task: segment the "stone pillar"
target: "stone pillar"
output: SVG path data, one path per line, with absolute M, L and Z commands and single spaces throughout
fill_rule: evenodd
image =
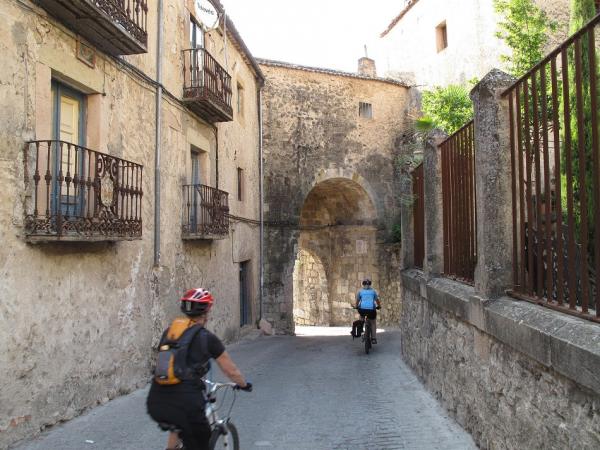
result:
M 441 154 L 439 146 L 447 137 L 446 133 L 436 129 L 429 133 L 425 139 L 423 167 L 424 189 L 425 223 L 425 250 L 424 271 L 428 279 L 442 274 L 444 266 L 443 229 L 442 177 L 441 164 Z
M 475 144 L 475 168 L 477 223 L 477 243 L 478 251 L 475 275 L 475 290 L 485 298 L 495 298 L 502 295 L 512 284 L 512 207 L 509 108 L 508 100 L 500 95 L 517 80 L 498 69 L 493 69 L 472 89 L 471 96 L 474 106 Z

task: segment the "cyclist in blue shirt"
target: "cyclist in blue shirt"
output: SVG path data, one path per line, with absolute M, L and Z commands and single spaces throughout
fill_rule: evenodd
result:
M 361 316 L 365 316 L 370 320 L 372 327 L 372 343 L 377 345 L 376 334 L 376 317 L 377 315 L 376 310 L 381 308 L 379 297 L 376 291 L 371 287 L 372 281 L 368 278 L 362 281 L 363 288 L 356 293 L 356 304 L 355 306 Z

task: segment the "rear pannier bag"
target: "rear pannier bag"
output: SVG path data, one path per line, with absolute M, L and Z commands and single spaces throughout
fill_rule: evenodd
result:
M 353 337 L 354 338 L 362 337 L 361 336 L 363 332 L 363 321 L 361 320 L 357 320 L 353 322 L 352 327 L 352 331 L 351 333 Z

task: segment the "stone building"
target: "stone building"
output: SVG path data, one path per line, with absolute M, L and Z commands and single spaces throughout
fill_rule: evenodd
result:
M 218 1 L 132 0 L 125 2 L 79 0 L 67 3 L 51 0 L 7 0 L 0 3 L 0 57 L 0 190 L 2 197 L 0 216 L 0 278 L 0 377 L 5 380 L 0 391 L 0 449 L 51 424 L 70 419 L 87 408 L 148 383 L 153 350 L 162 329 L 178 311 L 178 299 L 185 287 L 205 286 L 217 297 L 210 327 L 226 340 L 238 338 L 241 325 L 252 324 L 259 316 L 259 93 L 264 76 Z
M 493 68 L 504 67 L 499 56 L 510 54 L 510 49 L 496 35 L 500 18 L 494 9 L 493 0 L 407 0 L 400 13 L 391 22 L 381 36 L 387 57 L 386 70 L 395 73 L 419 86 L 430 89 L 434 86 L 445 86 L 451 84 L 465 84 L 474 77 L 480 79 Z M 558 22 L 559 28 L 549 40 L 548 51 L 564 40 L 568 33 L 569 9 L 570 0 L 534 0 L 550 17 Z
M 385 303 L 381 315 L 384 323 L 397 323 L 399 315 L 398 245 L 392 243 L 391 230 L 399 223 L 396 168 L 399 144 L 411 103 L 408 88 L 400 82 L 376 77 L 374 61 L 364 58 L 360 60 L 361 73 L 348 73 L 259 59 L 266 81 L 264 91 L 265 229 L 265 288 L 264 307 L 265 317 L 273 322 L 279 331 L 292 331 L 294 324 L 323 325 L 348 325 L 354 315 L 350 306 L 364 276 L 372 278 Z

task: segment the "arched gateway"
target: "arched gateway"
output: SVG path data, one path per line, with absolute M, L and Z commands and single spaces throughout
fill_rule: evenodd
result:
M 300 229 L 295 260 L 293 300 L 294 310 L 293 318 L 295 324 L 312 325 L 347 325 L 352 317 L 351 303 L 357 287 L 365 276 L 373 278 L 376 283 L 378 277 L 375 258 L 376 228 L 377 216 L 373 203 L 364 188 L 355 181 L 344 178 L 333 178 L 319 183 L 310 191 L 303 204 L 300 217 Z
M 408 88 L 401 82 L 362 73 L 355 74 L 268 61 L 260 61 L 267 81 L 263 90 L 263 134 L 265 243 L 263 304 L 262 317 L 272 323 L 278 332 L 294 332 L 294 324 L 349 325 L 352 313 L 350 305 L 362 278 L 367 275 L 375 279 L 375 285 L 386 299 L 380 317 L 384 323 L 397 324 L 400 310 L 398 245 L 392 231 L 399 225 L 399 201 L 400 183 L 397 170 L 410 110 L 412 105 Z
M 353 314 L 351 306 L 355 293 L 364 277 L 369 276 L 377 284 L 379 276 L 377 242 L 377 211 L 370 196 L 368 184 L 359 175 L 337 171 L 320 173 L 298 209 L 299 220 L 295 226 L 288 224 L 272 228 L 268 245 L 284 251 L 280 260 L 279 285 L 270 284 L 269 293 L 278 292 L 277 302 L 266 303 L 266 310 L 280 331 L 292 332 L 294 325 L 317 325 L 326 326 L 347 325 L 351 321 Z M 276 268 L 270 266 L 271 276 Z

